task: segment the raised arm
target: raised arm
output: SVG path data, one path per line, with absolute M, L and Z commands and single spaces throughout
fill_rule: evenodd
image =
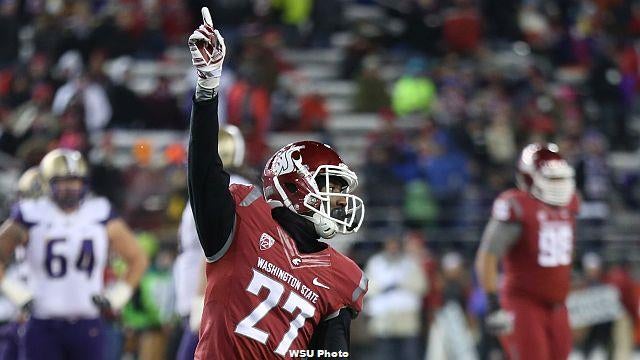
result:
M 229 190 L 229 175 L 223 169 L 222 162 L 218 154 L 218 133 L 219 129 L 217 108 L 218 104 L 217 92 L 226 50 L 224 42 L 218 31 L 214 30 L 208 10 L 203 8 L 203 24 L 189 37 L 189 46 L 192 56 L 192 62 L 198 73 L 198 80 L 191 115 L 190 138 L 188 160 L 188 185 L 190 202 L 193 212 L 199 239 L 208 261 L 213 262 L 223 256 L 231 243 L 235 218 L 235 204 Z

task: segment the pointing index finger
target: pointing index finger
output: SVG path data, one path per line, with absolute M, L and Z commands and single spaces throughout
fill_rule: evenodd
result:
M 208 8 L 206 7 L 202 7 L 201 11 L 204 24 L 209 26 L 213 27 L 213 24 L 211 16 Z

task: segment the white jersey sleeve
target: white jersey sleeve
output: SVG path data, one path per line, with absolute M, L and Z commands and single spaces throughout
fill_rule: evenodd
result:
M 178 256 L 174 265 L 174 270 L 176 298 L 176 310 L 180 316 L 186 316 L 189 314 L 192 300 L 198 293 L 198 287 L 201 277 L 200 272 L 205 270 L 202 265 L 204 261 L 204 254 L 199 242 L 196 230 L 194 217 L 189 203 L 187 203 L 183 212 L 178 234 L 179 246 L 180 253 Z

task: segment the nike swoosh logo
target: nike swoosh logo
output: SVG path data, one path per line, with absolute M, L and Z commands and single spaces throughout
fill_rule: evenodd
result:
M 329 287 L 319 282 L 317 277 L 314 277 L 313 281 L 311 282 L 315 285 L 326 289 L 330 289 Z

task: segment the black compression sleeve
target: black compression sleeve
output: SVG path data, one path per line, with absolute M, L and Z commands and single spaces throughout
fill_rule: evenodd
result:
M 352 311 L 344 307 L 335 318 L 321 322 L 316 328 L 310 343 L 309 348 L 315 350 L 315 359 L 325 358 L 318 356 L 318 350 L 324 350 L 332 352 L 342 351 L 343 353 L 349 351 L 350 343 L 350 328 L 352 317 Z
M 214 258 L 220 255 L 232 231 L 235 214 L 235 204 L 229 190 L 229 174 L 223 170 L 222 162 L 218 154 L 218 132 L 219 128 L 217 111 L 218 105 L 218 97 L 214 95 L 213 99 L 203 101 L 194 99 L 191 115 L 190 135 L 188 161 L 188 186 L 190 203 L 193 211 L 197 232 L 205 254 L 209 258 Z

